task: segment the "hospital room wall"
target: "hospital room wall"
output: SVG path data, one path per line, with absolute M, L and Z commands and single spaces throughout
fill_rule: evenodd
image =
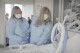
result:
M 54 4 L 53 2 L 54 6 L 53 5 L 54 9 L 53 7 L 54 11 L 53 14 L 54 20 L 53 18 L 54 25 L 57 21 L 56 22 L 56 18 L 58 18 L 59 8 L 59 0 L 54 0 Z
M 15 3 L 16 4 L 32 4 L 34 0 L 2 0 L 6 3 L 13 4 Z
M 5 7 L 4 9 L 4 4 L 3 0 L 0 0 L 0 46 L 4 46 L 5 42 L 5 37 L 4 39 L 5 35 L 5 22 L 6 24 L 4 17 Z
M 54 0 L 53 5 L 53 11 L 54 9 L 53 14 L 53 18 L 54 16 L 53 22 L 54 24 L 58 22 L 63 22 L 63 14 L 64 4 L 64 0 Z

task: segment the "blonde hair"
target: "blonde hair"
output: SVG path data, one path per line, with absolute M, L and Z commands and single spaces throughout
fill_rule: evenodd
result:
M 12 18 L 16 17 L 13 15 L 17 12 L 19 12 L 16 10 L 20 10 L 20 13 L 22 13 L 21 9 L 17 6 L 14 6 L 12 10 L 11 17 Z
M 45 24 L 47 24 L 50 20 L 51 22 L 51 13 L 48 7 L 43 7 L 40 12 L 39 18 L 37 20 L 35 24 L 36 26 L 40 26 L 42 23 L 43 21 L 44 23 L 44 15 L 47 10 L 48 12 L 48 14 L 49 16 L 47 20 L 45 20 Z

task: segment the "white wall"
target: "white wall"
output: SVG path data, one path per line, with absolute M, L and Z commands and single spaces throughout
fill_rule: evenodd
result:
M 59 21 L 62 22 L 63 22 L 63 18 L 64 12 L 63 14 L 64 10 L 64 0 L 59 0 Z
M 15 4 L 13 3 L 18 4 L 32 4 L 33 2 L 33 0 L 2 0 L 6 3 L 8 3 Z
M 4 33 L 5 29 L 5 24 L 4 13 L 5 15 L 4 11 L 5 13 L 4 2 L 1 0 L 0 1 L 0 45 L 4 45 L 5 43 L 5 37 L 4 39 L 5 35 L 5 31 Z
M 54 17 L 53 22 L 55 25 L 56 21 L 57 23 L 56 18 L 60 17 L 58 16 L 59 14 L 59 0 L 54 0 L 54 1 L 53 5 L 54 4 L 53 8 L 54 6 L 53 10 L 54 8 L 53 17 Z
M 33 4 L 29 4 L 29 5 L 24 4 L 23 7 L 22 13 L 23 11 L 23 17 L 25 17 L 27 19 L 29 16 L 31 19 L 31 15 L 33 15 Z

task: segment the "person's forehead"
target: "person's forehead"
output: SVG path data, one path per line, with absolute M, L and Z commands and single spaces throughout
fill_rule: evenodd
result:
M 21 13 L 21 10 L 18 9 L 14 12 L 17 13 Z
M 15 11 L 20 12 L 22 11 L 18 9 Z
M 48 13 L 48 10 L 46 10 L 45 13 Z

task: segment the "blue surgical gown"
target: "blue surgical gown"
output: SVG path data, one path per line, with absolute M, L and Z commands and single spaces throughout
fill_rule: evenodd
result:
M 30 43 L 33 44 L 38 45 L 42 45 L 51 43 L 51 40 L 50 40 L 52 28 L 53 27 L 52 22 L 49 22 L 45 25 L 44 23 L 42 24 L 38 27 L 35 26 L 35 23 L 37 19 L 35 17 L 32 21 L 31 26 L 31 34 Z
M 21 45 L 26 44 L 30 42 L 30 38 L 29 31 L 30 33 L 29 26 L 29 25 L 26 19 L 22 17 L 21 19 L 11 18 L 10 19 L 7 24 L 6 28 L 7 36 L 9 39 L 9 45 Z

